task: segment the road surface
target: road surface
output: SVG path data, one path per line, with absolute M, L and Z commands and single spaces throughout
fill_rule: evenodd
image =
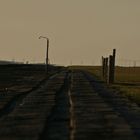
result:
M 95 80 L 93 76 L 86 72 L 76 70 L 72 71 L 64 71 L 56 74 L 51 77 L 40 84 L 39 84 L 37 88 L 29 93 L 18 98 L 18 97 L 9 102 L 7 106 L 0 110 L 0 140 L 95 140 L 140 140 L 140 108 L 136 104 L 131 102 L 125 97 L 119 94 L 110 92 L 103 84 Z

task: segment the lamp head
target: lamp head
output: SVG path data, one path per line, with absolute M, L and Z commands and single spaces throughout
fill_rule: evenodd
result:
M 41 36 L 38 38 L 41 39 L 43 37 Z
M 44 38 L 48 40 L 48 38 L 43 36 L 40 36 L 39 39 Z

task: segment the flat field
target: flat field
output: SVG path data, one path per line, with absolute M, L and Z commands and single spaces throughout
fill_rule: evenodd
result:
M 24 92 L 29 90 L 38 83 L 46 77 L 53 73 L 54 73 L 59 70 L 60 67 L 49 66 L 49 72 L 47 75 L 45 72 L 45 66 L 43 65 L 24 65 L 17 64 L 19 65 L 0 65 L 0 91 L 5 91 L 3 90 L 11 91 L 15 91 Z
M 4 91 L 5 90 L 10 91 L 14 91 L 23 92 L 28 90 L 34 86 L 36 84 L 42 79 L 43 79 L 45 75 L 43 66 L 27 65 L 0 65 L 0 91 Z
M 52 74 L 59 70 L 59 68 L 57 67 L 50 66 L 49 69 L 50 69 L 48 74 L 46 76 L 45 70 L 45 66 L 43 65 L 0 65 L 0 111 L 1 111 L 7 107 L 8 103 L 9 103 L 16 99 L 17 97 L 25 95 L 29 92 L 33 90 L 39 83 Z

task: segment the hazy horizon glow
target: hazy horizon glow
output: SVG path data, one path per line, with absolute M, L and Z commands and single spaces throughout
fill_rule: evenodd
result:
M 140 0 L 72 0 L 30 0 L 26 1 L 16 0 L 8 1 L 10 0 L 0 0 L 0 21 L 1 19 L 0 28 L 0 59 L 5 60 L 10 60 L 14 59 L 18 61 L 29 61 L 44 62 L 45 60 L 46 41 L 37 39 L 40 35 L 48 37 L 50 40 L 50 51 L 49 55 L 51 63 L 62 65 L 75 64 L 96 64 L 100 64 L 101 56 L 107 56 L 112 53 L 112 49 L 115 48 L 117 49 L 117 59 L 119 64 L 121 61 L 130 60 L 136 60 L 140 60 Z

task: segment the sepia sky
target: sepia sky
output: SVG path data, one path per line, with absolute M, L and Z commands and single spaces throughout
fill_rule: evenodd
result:
M 40 40 L 37 38 L 41 35 L 46 36 L 50 39 L 50 51 L 49 55 L 51 63 L 62 65 L 77 64 L 100 64 L 100 59 L 102 55 L 107 56 L 112 53 L 112 49 L 115 48 L 117 49 L 117 61 L 121 63 L 122 60 L 140 60 L 140 0 L 0 0 L 0 59 L 5 60 L 10 60 L 14 59 L 20 61 L 40 62 L 44 62 L 46 46 L 46 41 L 42 39 Z

